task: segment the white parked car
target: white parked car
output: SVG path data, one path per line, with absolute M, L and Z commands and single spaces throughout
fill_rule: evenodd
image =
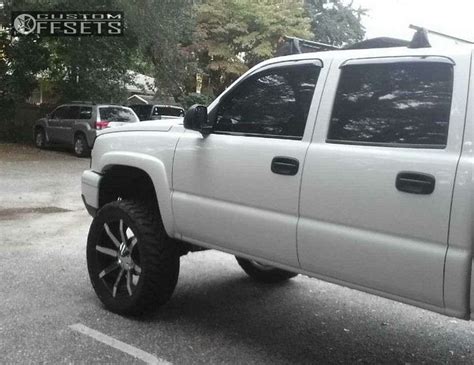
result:
M 184 125 L 171 121 L 134 123 L 119 129 L 100 132 L 93 149 L 91 169 L 83 173 L 82 192 L 87 209 L 94 218 L 88 239 L 87 256 L 90 278 L 98 296 L 110 310 L 123 314 L 136 314 L 152 310 L 169 299 L 177 283 L 180 255 L 202 248 L 216 249 L 235 255 L 243 269 L 253 278 L 267 283 L 286 280 L 300 273 L 456 317 L 468 319 L 474 311 L 474 291 L 472 275 L 474 230 L 473 225 L 474 98 L 470 89 L 474 84 L 473 49 L 460 46 L 454 48 L 395 48 L 335 51 L 280 57 L 257 65 L 240 78 L 208 107 L 195 106 L 186 114 Z

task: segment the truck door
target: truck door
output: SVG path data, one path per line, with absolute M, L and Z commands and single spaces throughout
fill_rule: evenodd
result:
M 176 149 L 173 174 L 173 209 L 177 230 L 184 240 L 233 252 L 245 254 L 283 264 L 298 267 L 296 251 L 296 228 L 298 216 L 298 202 L 301 179 L 301 165 L 306 154 L 315 120 L 316 106 L 321 93 L 324 74 L 321 61 L 299 61 L 270 66 L 254 73 L 230 89 L 210 111 L 215 115 L 214 131 L 204 138 L 199 132 L 187 131 L 180 140 Z
M 439 309 L 443 308 L 443 274 L 447 243 L 454 178 L 461 150 L 468 83 L 469 58 L 464 56 L 450 58 L 425 56 L 339 60 L 330 77 L 316 126 L 313 141 L 310 145 L 303 175 L 300 205 L 300 218 L 297 237 L 300 262 L 303 269 L 327 279 L 410 302 Z

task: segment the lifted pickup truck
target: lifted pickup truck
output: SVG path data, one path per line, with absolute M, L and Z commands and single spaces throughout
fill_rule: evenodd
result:
M 83 173 L 82 190 L 84 202 L 93 219 L 87 245 L 88 270 L 95 291 L 108 309 L 123 314 L 139 314 L 152 310 L 169 299 L 177 283 L 180 255 L 201 248 L 217 249 L 234 255 L 247 274 L 259 281 L 278 282 L 302 274 L 375 294 L 451 316 L 467 319 L 474 313 L 474 300 L 472 283 L 473 229 L 474 94 L 469 89 L 474 83 L 473 48 L 458 46 L 454 48 L 396 48 L 331 51 L 281 57 L 264 62 L 249 70 L 208 107 L 195 106 L 188 111 L 183 123 L 179 121 L 143 122 L 101 132 L 93 147 L 91 169 Z

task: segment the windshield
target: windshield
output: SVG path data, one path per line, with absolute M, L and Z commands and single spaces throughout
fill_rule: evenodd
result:
M 99 107 L 99 114 L 100 120 L 112 122 L 138 122 L 138 119 L 135 113 L 131 110 L 126 108 L 120 107 Z

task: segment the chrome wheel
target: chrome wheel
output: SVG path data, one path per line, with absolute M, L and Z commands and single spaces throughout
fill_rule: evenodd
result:
M 83 154 L 84 152 L 84 142 L 82 138 L 78 137 L 79 138 L 76 138 L 74 146 L 74 150 L 76 154 L 77 155 L 79 156 Z
M 138 315 L 152 312 L 169 300 L 176 286 L 179 272 L 179 249 L 175 241 L 167 236 L 157 211 L 145 203 L 131 200 L 117 200 L 104 205 L 93 219 L 89 232 L 87 244 L 87 263 L 90 280 L 97 295 L 104 305 L 113 312 L 125 315 Z
M 45 136 L 43 130 L 41 130 L 41 129 L 37 131 L 35 137 L 35 141 L 36 147 L 41 148 L 43 148 L 45 144 Z
M 103 223 L 103 229 L 102 240 L 95 247 L 100 271 L 97 278 L 101 279 L 113 298 L 127 296 L 131 297 L 134 293 L 139 282 L 142 271 L 140 264 L 140 259 L 137 245 L 138 241 L 132 229 L 126 226 L 122 218 L 119 221 Z

